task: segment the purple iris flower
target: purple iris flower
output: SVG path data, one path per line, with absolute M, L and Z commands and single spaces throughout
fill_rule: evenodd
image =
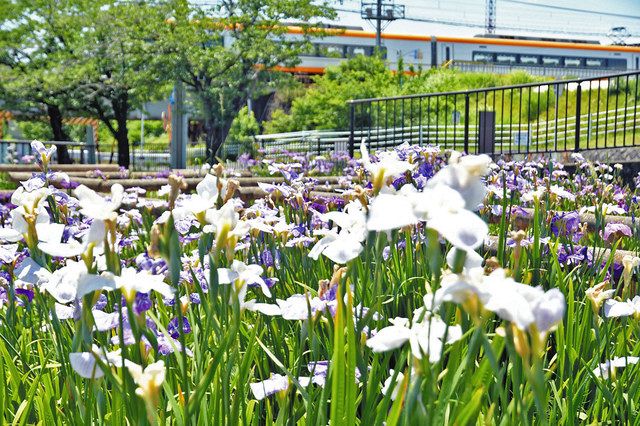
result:
M 60 186 L 64 189 L 75 189 L 80 185 L 78 182 L 72 181 L 64 181 L 64 180 L 60 182 Z
M 604 240 L 612 243 L 618 239 L 622 238 L 623 236 L 632 237 L 632 231 L 630 227 L 624 224 L 620 223 L 607 223 L 604 230 L 603 237 Z
M 168 268 L 167 263 L 162 259 L 154 259 L 150 257 L 147 253 L 141 253 L 136 257 L 135 262 L 138 269 L 150 271 L 152 274 L 157 275 L 162 274 L 166 272 Z
M 551 221 L 551 229 L 552 233 L 556 236 L 561 236 L 565 237 L 570 235 L 578 231 L 580 223 L 580 218 L 578 213 L 574 211 L 575 212 L 569 212 L 561 215 L 555 214 Z
M 400 177 L 393 181 L 393 185 L 396 190 L 399 190 L 402 186 L 406 184 L 407 182 L 406 178 L 403 176 Z
M 29 303 L 33 302 L 34 294 L 33 290 L 21 288 L 14 289 L 17 296 L 22 296 L 26 297 Z
M 306 235 L 306 226 L 303 224 L 299 224 L 291 229 L 291 232 L 294 238 L 295 236 L 296 238 L 301 236 Z
M 277 278 L 267 277 L 268 278 L 264 278 L 265 284 L 270 288 L 274 286 L 279 280 Z
M 179 318 L 176 317 L 169 321 L 167 328 L 167 330 L 170 336 L 175 339 L 178 339 L 180 335 L 179 324 Z M 187 318 L 183 316 L 182 320 L 183 320 L 182 332 L 185 334 L 189 334 L 191 331 L 191 326 Z
M 320 213 L 326 213 L 328 210 L 326 206 L 326 205 L 323 204 L 316 201 L 315 201 L 311 203 L 310 208 L 311 208 L 319 212 Z
M 93 309 L 102 310 L 107 306 L 108 300 L 105 294 L 100 294 L 96 303 L 95 304 Z
M 576 246 L 572 248 L 565 248 L 564 246 L 560 246 L 558 252 L 558 260 L 561 265 L 580 265 L 585 264 L 592 267 L 593 261 L 593 255 L 592 250 L 585 246 L 585 247 Z
M 280 259 L 279 253 L 277 249 L 273 252 L 269 249 L 265 249 L 260 256 L 260 262 L 263 266 L 267 267 L 278 267 L 279 263 L 279 257 Z
M 138 315 L 152 308 L 153 303 L 148 293 L 136 293 L 133 306 L 134 312 Z
M 417 174 L 428 179 L 432 178 L 435 174 L 435 170 L 433 164 L 427 162 L 423 162 L 418 166 L 417 173 Z

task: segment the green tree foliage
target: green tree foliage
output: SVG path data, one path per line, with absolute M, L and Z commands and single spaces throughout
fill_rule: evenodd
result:
M 25 0 L 11 0 L 0 5 L 0 96 L 4 102 L 4 107 L 21 113 L 28 118 L 37 119 L 47 115 L 51 128 L 50 137 L 54 140 L 69 140 L 68 132 L 63 125 L 63 116 L 69 103 L 73 77 L 65 72 L 65 60 L 82 28 L 82 22 L 78 18 L 78 13 L 83 13 L 89 7 L 88 3 L 76 1 L 73 8 L 68 7 L 68 2 L 60 2 L 52 0 L 29 1 Z M 71 162 L 65 146 L 58 146 L 59 161 L 65 163 Z
M 277 110 L 273 113 L 271 121 L 265 124 L 265 131 L 269 133 L 275 133 L 299 130 L 318 129 L 333 129 L 346 128 L 349 116 L 346 102 L 351 99 L 375 97 L 391 95 L 394 91 L 395 80 L 393 75 L 387 68 L 384 60 L 376 57 L 366 57 L 359 55 L 352 59 L 344 62 L 338 66 L 327 68 L 326 73 L 314 80 L 314 84 L 303 96 L 293 100 L 290 113 L 286 114 L 281 110 Z
M 166 9 L 153 1 L 122 2 L 110 1 L 101 3 L 99 8 L 91 8 L 88 13 L 83 14 L 83 19 L 87 20 L 82 37 L 78 37 L 71 56 L 68 71 L 78 78 L 74 99 L 74 107 L 99 118 L 105 125 L 118 143 L 118 164 L 128 167 L 130 159 L 127 120 L 130 111 L 140 107 L 144 102 L 157 99 L 167 90 L 167 71 L 159 66 L 160 60 L 155 49 L 159 36 L 164 30 Z
M 45 112 L 49 115 L 54 140 L 69 139 L 62 125 L 63 114 L 85 115 L 99 118 L 118 142 L 118 163 L 124 166 L 129 166 L 129 142 L 126 123 L 129 111 L 152 99 L 161 91 L 166 80 L 166 71 L 157 66 L 157 56 L 152 49 L 158 37 L 158 31 L 165 23 L 166 9 L 159 3 L 148 1 L 135 2 L 70 0 L 66 1 L 48 0 L 29 1 L 25 0 L 11 0 L 8 4 L 4 4 L 0 18 L 0 92 L 11 108 L 37 116 Z
M 168 66 L 173 72 L 175 79 L 183 82 L 193 95 L 194 105 L 203 118 L 207 147 L 207 157 L 211 159 L 225 139 L 234 117 L 246 101 L 274 90 L 285 74 L 273 72 L 273 68 L 279 65 L 290 66 L 297 62 L 299 54 L 309 46 L 308 36 L 294 40 L 288 36 L 285 22 L 303 22 L 302 27 L 307 29 L 308 23 L 318 18 L 329 17 L 334 14 L 323 1 L 305 0 L 224 0 L 207 7 L 185 0 L 173 0 L 172 4 L 172 15 L 167 21 L 166 30 L 156 45 Z

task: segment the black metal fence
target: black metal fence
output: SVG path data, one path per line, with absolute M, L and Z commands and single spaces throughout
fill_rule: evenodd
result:
M 52 145 L 65 146 L 73 163 L 80 164 L 96 164 L 96 169 L 102 164 L 117 164 L 118 160 L 117 146 L 101 146 L 90 143 L 69 141 L 42 141 L 47 146 Z M 160 171 L 170 169 L 172 164 L 170 150 L 170 146 L 166 144 L 152 144 L 148 143 L 143 146 L 134 143 L 130 147 L 130 169 L 137 171 Z M 33 162 L 33 154 L 31 146 L 31 140 L 0 140 L 0 164 L 25 164 Z M 197 168 L 201 167 L 206 157 L 204 144 L 189 144 L 186 149 L 187 157 L 186 168 Z M 58 163 L 59 152 L 53 154 L 52 163 Z
M 451 92 L 355 100 L 349 101 L 350 119 L 348 149 L 351 155 L 362 138 L 366 139 L 368 146 L 376 148 L 392 147 L 404 142 L 437 145 L 472 153 L 506 154 L 523 153 L 542 153 L 598 149 L 640 145 L 640 123 L 638 119 L 640 96 L 638 85 L 639 71 L 604 76 Z
M 0 164 L 7 163 L 21 164 L 32 163 L 34 154 L 31 147 L 31 140 L 12 140 L 0 139 Z M 59 148 L 65 147 L 72 161 L 82 164 L 95 162 L 96 150 L 95 145 L 87 144 L 82 142 L 62 141 L 44 141 L 45 146 L 55 145 Z M 52 155 L 51 162 L 58 163 L 59 151 Z

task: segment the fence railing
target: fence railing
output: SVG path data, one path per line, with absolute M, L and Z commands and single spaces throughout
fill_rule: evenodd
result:
M 502 152 L 514 143 L 513 152 L 520 153 L 546 151 L 571 151 L 575 149 L 576 117 L 571 116 L 550 120 L 538 120 L 532 123 L 521 124 L 501 123 L 495 125 L 494 144 L 498 152 Z M 420 145 L 446 143 L 447 148 L 462 150 L 465 148 L 465 124 L 445 125 L 428 125 L 391 128 L 370 128 L 354 132 L 356 147 L 360 139 L 366 139 L 370 148 L 387 148 L 406 142 Z M 256 141 L 265 152 L 273 156 L 286 151 L 320 154 L 331 151 L 348 151 L 351 131 L 302 131 L 297 132 L 262 135 L 256 136 Z M 636 123 L 640 133 L 640 123 L 634 121 L 635 106 L 580 115 L 579 126 L 584 133 L 581 137 L 581 149 L 593 149 L 603 138 L 615 136 L 621 125 L 632 129 Z M 623 133 L 619 146 L 633 146 L 632 137 Z M 469 139 L 474 140 L 479 138 L 476 127 L 471 127 L 468 132 Z
M 134 144 L 130 145 L 130 166 L 132 170 L 141 171 L 159 171 L 171 168 L 171 154 L 167 144 L 147 144 L 143 147 Z M 116 164 L 118 157 L 117 148 L 108 147 L 101 150 L 97 145 L 90 143 L 67 141 L 42 141 L 46 145 L 66 146 L 72 162 L 82 164 L 96 164 L 98 168 L 100 164 Z M 31 140 L 6 140 L 0 139 L 0 164 L 7 163 L 28 163 L 33 161 L 32 156 Z M 189 145 L 186 150 L 187 154 L 187 168 L 200 168 L 205 157 L 205 145 Z M 59 152 L 55 152 L 52 159 L 53 164 L 59 163 Z
M 556 67 L 540 65 L 514 64 L 498 64 L 473 61 L 452 60 L 447 67 L 465 72 L 478 72 L 496 74 L 505 74 L 517 71 L 523 71 L 532 75 L 545 76 L 559 78 L 565 78 L 569 77 L 578 78 L 596 77 L 616 72 L 609 69 L 592 67 L 588 68 L 582 67 Z
M 349 136 L 347 148 L 351 155 L 363 136 L 374 146 L 393 146 L 406 141 L 439 145 L 445 148 L 461 149 L 467 152 L 480 152 L 493 154 L 538 153 L 619 147 L 640 145 L 640 123 L 638 119 L 640 96 L 638 84 L 640 70 L 604 76 L 451 92 L 355 100 L 349 101 Z
M 0 164 L 5 163 L 18 163 L 31 162 L 31 156 L 33 156 L 31 145 L 32 140 L 12 140 L 0 139 Z M 83 164 L 88 163 L 95 162 L 96 146 L 91 144 L 87 144 L 82 142 L 64 141 L 43 141 L 46 146 L 53 145 L 60 147 L 64 146 L 72 160 Z M 57 163 L 60 153 L 56 151 L 52 158 L 52 162 Z

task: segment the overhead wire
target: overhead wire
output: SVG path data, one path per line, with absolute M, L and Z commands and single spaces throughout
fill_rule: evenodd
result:
M 526 32 L 540 32 L 571 35 L 577 35 L 599 37 L 607 37 L 607 32 L 602 31 L 598 32 L 592 31 L 587 31 L 545 28 L 539 28 L 519 26 L 499 25 L 499 29 Z M 485 28 L 485 22 L 478 22 L 459 20 L 455 20 L 443 18 L 431 18 L 405 15 L 404 20 L 419 22 L 432 23 L 450 26 L 477 28 Z M 360 14 L 360 10 L 336 7 L 333 9 L 340 12 Z M 640 34 L 631 33 L 630 36 L 639 38 Z

